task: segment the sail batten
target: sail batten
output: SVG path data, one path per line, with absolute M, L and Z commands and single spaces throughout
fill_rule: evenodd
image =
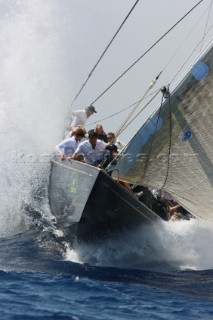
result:
M 213 220 L 213 107 L 213 48 L 211 45 L 207 52 L 203 54 L 173 91 L 168 99 L 167 97 L 162 105 L 142 127 L 132 139 L 118 162 L 116 169 L 118 170 L 120 179 L 136 184 L 144 185 L 148 187 L 166 190 L 182 205 L 193 214 L 199 218 Z

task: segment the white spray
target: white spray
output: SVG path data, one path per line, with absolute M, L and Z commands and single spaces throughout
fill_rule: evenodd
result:
M 137 229 L 123 233 L 113 237 L 111 236 L 106 240 L 102 242 L 98 242 L 91 244 L 86 244 L 76 245 L 74 249 L 67 250 L 66 259 L 81 263 L 87 263 L 92 265 L 114 267 L 140 269 L 151 269 L 163 271 L 165 272 L 172 269 L 179 270 L 201 270 L 213 268 L 212 244 L 213 238 L 213 223 L 193 219 L 189 221 L 165 222 L 158 223 L 154 225 L 138 227 Z
M 71 78 L 68 80 L 67 64 L 71 55 L 68 44 L 73 39 L 71 30 L 66 30 L 66 37 L 62 35 L 66 25 L 67 17 L 60 14 L 57 7 L 60 3 L 56 1 L 17 1 L 10 2 L 2 0 L 0 4 L 0 71 L 1 75 L 0 82 L 0 138 L 1 144 L 0 167 L 1 182 L 0 187 L 0 237 L 6 236 L 20 232 L 24 229 L 22 210 L 23 203 L 32 203 L 31 194 L 34 188 L 44 187 L 46 180 L 46 188 L 49 174 L 49 156 L 57 143 L 61 140 L 64 127 L 64 118 L 68 111 L 70 99 Z M 41 201 L 45 206 L 45 200 Z

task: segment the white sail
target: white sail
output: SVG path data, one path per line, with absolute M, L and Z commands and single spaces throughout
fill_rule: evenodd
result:
M 120 179 L 135 184 L 143 185 L 154 188 L 163 189 L 170 193 L 176 200 L 195 216 L 199 218 L 213 220 L 213 48 L 211 44 L 206 52 L 202 55 L 199 58 L 182 80 L 165 100 L 161 108 L 150 118 L 146 122 L 129 143 L 117 165 L 114 177 L 119 176 Z

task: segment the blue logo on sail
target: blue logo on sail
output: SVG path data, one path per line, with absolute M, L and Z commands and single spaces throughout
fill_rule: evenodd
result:
M 148 119 L 144 126 L 139 130 L 140 143 L 144 145 L 149 140 L 150 136 L 151 135 L 155 134 L 162 126 L 163 122 L 162 118 L 159 117 L 158 113 L 155 113 L 152 117 Z
M 192 132 L 190 131 L 188 131 L 184 133 L 182 137 L 182 141 L 185 142 L 189 140 L 192 134 Z
M 195 78 L 196 79 L 200 81 L 206 78 L 206 77 L 209 73 L 209 66 L 205 63 L 200 60 L 200 61 L 197 62 L 193 67 L 191 71 L 192 74 Z

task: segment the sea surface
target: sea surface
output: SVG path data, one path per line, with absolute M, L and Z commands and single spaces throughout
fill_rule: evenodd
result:
M 183 241 L 193 241 L 193 233 L 190 228 L 198 229 L 199 227 L 190 222 L 188 227 L 185 223 L 179 222 L 177 227 L 174 223 L 170 223 L 170 232 L 164 224 L 153 230 L 153 239 L 150 230 L 145 230 L 141 227 L 125 234 L 117 235 L 102 242 L 90 244 L 77 244 L 71 248 L 64 238 L 51 227 L 37 227 L 20 234 L 0 240 L 0 309 L 1 319 L 142 319 L 213 319 L 213 269 L 207 264 L 212 263 L 212 250 L 206 251 L 206 247 L 202 248 L 199 256 L 200 243 L 206 244 L 204 239 L 200 242 L 183 245 Z M 205 270 L 196 269 L 203 264 L 209 267 Z M 181 223 L 185 232 L 180 234 Z M 158 240 L 156 233 L 161 226 L 161 231 L 158 235 Z M 146 235 L 140 236 L 143 231 Z M 165 234 L 165 239 L 160 238 Z

